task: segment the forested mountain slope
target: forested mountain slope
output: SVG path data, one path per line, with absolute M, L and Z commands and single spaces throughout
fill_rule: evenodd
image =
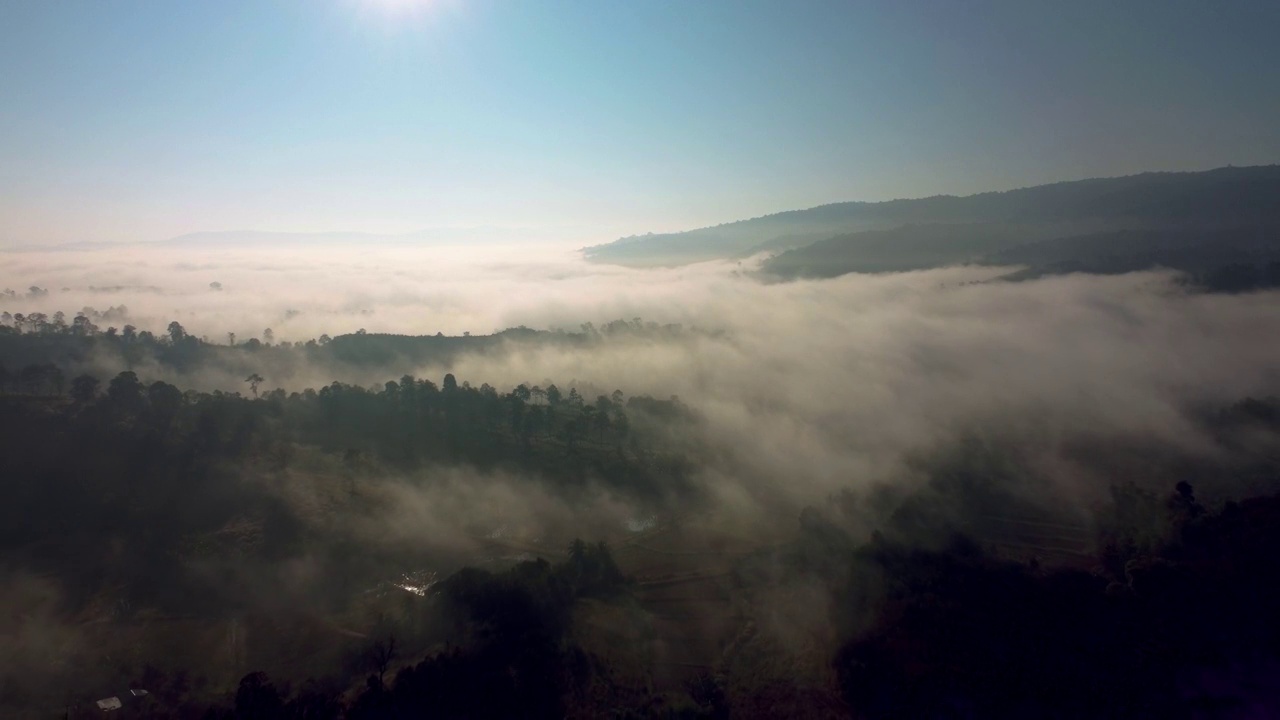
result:
M 763 251 L 801 250 L 765 269 L 782 276 L 829 276 L 849 272 L 928 267 L 959 262 L 1023 242 L 1122 230 L 1254 228 L 1280 226 L 1280 166 L 1261 166 L 1182 173 L 1147 173 L 1124 177 L 1081 180 L 962 197 L 944 196 L 873 203 L 849 202 L 775 214 L 681 233 L 634 236 L 584 250 L 588 260 L 629 265 L 672 265 L 717 258 L 741 257 Z

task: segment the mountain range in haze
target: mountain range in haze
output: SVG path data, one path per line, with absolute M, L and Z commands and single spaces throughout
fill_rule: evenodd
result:
M 376 233 L 343 231 L 331 232 L 292 232 L 245 230 L 193 232 L 161 241 L 165 245 L 205 247 L 238 247 L 385 244 L 414 246 L 515 242 L 554 236 L 555 229 L 550 230 L 512 227 L 475 226 L 471 227 L 438 227 L 403 233 Z
M 1026 266 L 1020 277 L 1074 271 L 1112 273 L 1166 266 L 1209 279 L 1225 273 L 1253 277 L 1233 280 L 1255 285 L 1269 273 L 1280 274 L 1280 166 L 1271 165 L 1176 173 L 1165 172 L 1066 182 L 961 197 L 945 196 L 882 202 L 846 202 L 775 214 L 685 232 L 628 237 L 583 250 L 589 261 L 634 266 L 666 266 L 769 254 L 760 271 L 770 278 L 832 277 L 851 272 L 906 271 L 969 263 Z

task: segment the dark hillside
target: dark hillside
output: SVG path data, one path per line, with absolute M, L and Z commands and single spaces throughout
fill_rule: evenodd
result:
M 1124 177 L 1081 180 L 962 197 L 944 196 L 873 203 L 849 202 L 787 212 L 679 233 L 634 236 L 584 250 L 588 260 L 629 265 L 671 265 L 716 258 L 740 257 L 764 250 L 786 250 L 841 236 L 836 245 L 847 245 L 843 267 L 917 267 L 923 262 L 918 245 L 937 240 L 930 230 L 923 239 L 909 232 L 900 258 L 878 247 L 870 258 L 861 256 L 865 231 L 945 224 L 1000 226 L 1003 232 L 1025 232 L 1024 241 L 1104 231 L 1162 228 L 1204 229 L 1280 225 L 1280 166 L 1259 166 L 1184 173 L 1147 173 Z M 799 266 L 803 256 L 794 256 L 778 266 L 778 275 L 833 276 L 841 271 L 812 264 L 795 273 L 787 269 Z M 972 247 L 939 255 L 944 265 L 972 253 Z

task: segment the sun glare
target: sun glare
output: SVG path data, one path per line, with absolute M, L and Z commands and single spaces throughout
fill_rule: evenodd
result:
M 437 4 L 437 0 L 360 0 L 360 4 L 366 8 L 383 15 L 398 17 L 419 15 L 431 9 L 431 7 Z
M 365 24 L 381 29 L 384 33 L 393 34 L 412 28 L 419 28 L 426 24 L 433 24 L 458 15 L 462 4 L 456 0 L 339 0 L 344 4 L 353 9 Z

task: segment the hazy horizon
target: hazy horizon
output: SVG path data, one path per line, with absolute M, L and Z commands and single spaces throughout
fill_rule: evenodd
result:
M 599 230 L 572 226 L 526 226 L 454 225 L 421 227 L 397 232 L 378 232 L 349 228 L 335 228 L 323 230 L 271 230 L 252 228 L 199 229 L 164 238 L 145 240 L 89 240 L 47 244 L 20 244 L 0 247 L 0 251 L 40 251 L 82 246 L 106 249 L 114 245 L 161 245 L 177 242 L 189 243 L 206 239 L 217 244 L 242 244 L 258 239 L 272 240 L 311 239 L 401 244 L 420 241 L 422 247 L 451 247 L 477 243 L 482 247 L 512 243 L 535 243 L 580 249 L 622 238 L 656 234 L 652 231 L 602 235 Z M 673 228 L 665 232 L 678 233 L 760 218 L 787 212 L 809 210 L 850 203 L 872 203 L 940 198 L 958 198 L 1023 189 L 1037 186 L 1018 186 L 986 189 L 964 194 L 944 192 L 926 196 L 895 197 L 872 200 L 854 198 L 807 206 L 773 210 L 698 226 Z M 1109 177 L 1118 178 L 1157 174 L 1187 174 L 1232 168 L 1273 167 L 1277 162 L 1242 166 L 1230 165 L 1201 168 L 1145 171 Z M 1083 177 L 1061 179 L 1044 183 L 1050 185 L 1106 178 Z

